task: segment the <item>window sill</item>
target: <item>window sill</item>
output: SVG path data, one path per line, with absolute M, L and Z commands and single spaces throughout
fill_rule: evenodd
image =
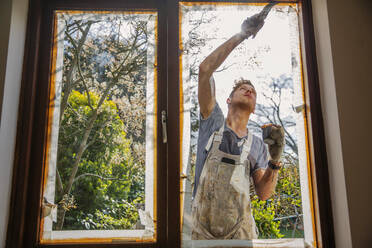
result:
M 197 248 L 228 247 L 232 248 L 239 247 L 275 247 L 298 248 L 302 247 L 307 248 L 314 247 L 307 243 L 304 239 L 300 238 L 296 238 L 294 239 L 265 239 L 243 240 L 184 240 L 182 243 L 182 247 L 186 248 L 188 247 Z

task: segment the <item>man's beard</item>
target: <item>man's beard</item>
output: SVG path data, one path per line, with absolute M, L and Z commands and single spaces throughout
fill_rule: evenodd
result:
M 236 103 L 232 103 L 231 106 L 232 107 L 236 109 L 238 109 L 244 111 L 250 111 L 248 112 L 253 113 L 255 109 L 255 104 L 251 103 L 243 102 L 234 102 Z

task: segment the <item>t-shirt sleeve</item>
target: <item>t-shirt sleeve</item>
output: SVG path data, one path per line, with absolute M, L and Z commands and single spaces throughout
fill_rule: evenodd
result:
M 202 145 L 206 144 L 209 138 L 212 134 L 213 132 L 217 130 L 222 126 L 224 119 L 224 117 L 222 111 L 219 106 L 217 102 L 212 111 L 212 112 L 209 117 L 204 119 L 200 114 L 199 138 L 199 142 L 204 144 L 200 144 Z
M 256 141 L 258 143 L 257 146 L 258 150 L 257 148 L 256 160 L 254 164 L 251 168 L 251 175 L 253 175 L 257 170 L 262 169 L 266 169 L 268 164 L 268 153 L 267 148 L 265 144 L 261 139 L 257 138 Z

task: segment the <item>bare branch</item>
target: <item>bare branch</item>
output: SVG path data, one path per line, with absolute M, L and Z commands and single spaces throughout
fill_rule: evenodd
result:
M 77 58 L 77 63 L 78 73 L 80 77 L 82 82 L 87 95 L 88 104 L 92 111 L 93 110 L 94 110 L 93 106 L 92 106 L 90 97 L 90 93 L 87 86 L 84 76 L 82 74 L 80 62 L 80 54 L 77 54 L 78 60 Z
M 70 107 L 70 108 L 74 113 L 77 117 L 82 118 L 84 120 L 86 120 L 86 118 L 78 113 L 70 104 L 71 103 L 67 103 L 67 106 Z
M 219 70 L 214 71 L 216 72 L 221 72 L 228 69 L 229 68 L 234 65 L 238 63 L 233 63 L 227 66 L 225 66 Z
M 120 73 L 120 69 L 124 64 L 129 56 L 135 48 L 135 45 L 137 41 L 139 35 L 136 35 L 134 38 L 134 40 L 131 47 L 130 52 L 128 52 L 127 56 L 123 59 L 122 64 L 121 62 L 117 69 L 113 72 L 112 71 L 112 75 L 117 74 L 115 73 L 119 74 Z M 119 75 L 114 76 L 117 78 L 118 76 Z
M 85 30 L 83 30 L 82 36 L 79 41 L 77 45 L 76 44 L 76 43 L 68 33 L 67 31 L 65 32 L 71 43 L 75 48 L 75 55 L 73 61 L 71 62 L 71 66 L 67 74 L 63 89 L 63 98 L 61 103 L 60 118 L 60 122 L 62 119 L 63 115 L 68 99 L 73 87 L 78 81 L 76 81 L 72 82 L 72 79 L 74 72 L 76 66 L 79 58 L 78 54 L 80 54 L 81 50 L 86 39 L 92 23 L 88 24 Z
M 84 177 L 89 176 L 97 177 L 103 180 L 113 180 L 122 181 L 126 181 L 127 179 L 116 178 L 106 177 L 99 175 L 91 173 L 85 173 L 83 174 L 82 174 L 78 176 L 74 179 L 73 183 L 77 182 L 78 180 Z
M 56 179 L 57 189 L 58 193 L 62 193 L 63 191 L 63 186 L 61 177 L 57 166 L 56 171 Z
M 85 149 L 86 149 L 95 142 L 99 134 L 99 132 L 96 132 L 94 135 L 94 136 L 89 143 L 86 144 Z M 113 119 L 107 119 L 105 122 L 98 126 L 98 130 L 99 130 L 105 126 L 106 126 L 107 123 Z

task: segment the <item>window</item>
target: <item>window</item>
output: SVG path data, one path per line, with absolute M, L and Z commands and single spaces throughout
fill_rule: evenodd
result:
M 138 12 L 56 11 L 54 15 L 55 29 L 50 86 L 51 84 L 47 145 L 43 194 L 41 232 L 41 244 L 58 240 L 105 237 L 106 238 L 131 238 L 141 240 L 151 240 L 155 238 L 156 216 L 154 211 L 156 182 L 156 143 L 157 93 L 156 60 L 157 12 Z
M 199 28 L 205 28 L 204 23 L 197 22 L 205 9 L 205 17 L 213 18 L 234 13 L 244 14 L 257 12 L 267 0 L 256 4 L 224 4 L 168 1 L 164 3 L 143 0 L 119 2 L 110 0 L 91 3 L 85 0 L 70 2 L 36 0 L 31 2 L 26 58 L 18 132 L 12 202 L 7 245 L 33 244 L 44 248 L 57 243 L 68 246 L 90 244 L 108 246 L 177 247 L 188 247 L 184 216 L 187 212 L 186 206 L 190 199 L 187 195 L 191 186 L 186 179 L 190 168 L 185 161 L 193 157 L 186 153 L 188 147 L 195 145 L 195 140 L 189 138 L 193 133 L 188 111 L 194 104 L 192 96 L 193 85 L 190 64 L 196 65 L 206 50 L 200 53 L 193 51 L 195 56 L 191 58 L 188 48 L 200 48 L 206 44 L 192 43 L 186 34 L 193 34 L 186 23 L 196 23 Z M 292 28 L 304 29 L 287 31 L 289 39 L 296 40 L 288 48 L 292 78 L 294 95 L 298 102 L 292 102 L 308 125 L 297 120 L 296 127 L 302 127 L 302 132 L 297 132 L 297 141 L 302 141 L 303 164 L 309 173 L 307 178 L 302 172 L 301 183 L 310 187 L 302 187 L 302 204 L 310 214 L 302 219 L 311 245 L 332 243 L 332 227 L 326 227 L 324 218 L 330 214 L 329 199 L 326 176 L 326 162 L 316 74 L 313 48 L 310 5 L 309 1 L 283 1 L 275 13 L 283 15 L 286 23 L 291 17 L 293 22 L 300 25 L 286 25 Z M 110 81 L 121 66 L 137 67 L 124 75 L 109 88 Z M 128 178 L 134 176 L 129 171 L 141 167 L 135 186 L 129 183 Z M 134 51 L 128 48 L 142 38 L 147 41 L 138 45 Z M 121 64 L 125 56 L 134 58 L 133 63 Z M 206 247 L 208 242 L 193 242 L 194 247 Z M 263 51 L 259 56 L 266 53 L 267 46 L 257 47 Z M 99 201 L 101 207 L 88 208 Z M 300 240 L 291 240 L 293 246 L 299 244 Z M 143 30 L 134 36 L 131 30 Z M 131 126 L 124 120 L 137 121 Z M 224 242 L 219 245 L 241 245 Z M 132 216 L 131 223 L 127 223 L 128 216 Z M 301 89 L 302 75 L 305 87 Z M 57 220 L 64 215 L 66 221 Z M 137 29 L 132 25 L 143 25 Z M 300 54 L 300 43 L 304 52 Z M 203 33 L 202 29 L 192 31 Z M 304 59 L 301 65 L 301 55 Z M 59 210 L 56 214 L 56 204 Z
M 252 242 L 272 244 L 281 239 L 282 244 L 293 245 L 299 247 L 314 243 L 314 224 L 311 209 L 312 200 L 309 191 L 307 149 L 305 133 L 307 128 L 305 124 L 302 70 L 299 29 L 299 6 L 295 3 L 284 3 L 273 7 L 262 28 L 254 39 L 248 39 L 235 48 L 213 75 L 216 86 L 216 99 L 225 117 L 228 111 L 226 101 L 235 81 L 241 77 L 252 81 L 257 92 L 257 101 L 255 113 L 251 115 L 248 124 L 249 129 L 257 136 L 261 136 L 261 126 L 267 123 L 274 123 L 285 127 L 286 147 L 282 158 L 284 166 L 280 173 L 276 194 L 266 202 L 260 201 L 252 190 L 251 195 L 253 213 L 260 236 Z M 197 173 L 196 163 L 198 132 L 200 121 L 197 96 L 198 72 L 198 67 L 205 57 L 240 30 L 240 25 L 245 18 L 260 12 L 264 6 L 256 3 L 197 3 L 180 2 L 180 27 L 181 31 L 180 46 L 182 53 L 181 103 L 182 157 L 181 169 L 184 176 L 181 182 L 182 234 L 184 247 L 193 246 L 199 242 L 191 240 L 191 207 L 194 178 Z M 292 244 L 295 240 L 285 243 L 291 238 L 296 238 L 296 244 Z M 240 242 L 241 245 L 250 246 L 247 242 Z M 217 241 L 209 241 L 210 245 L 215 245 Z M 231 244 L 227 241 L 223 241 L 227 245 Z M 204 246 L 209 243 L 203 241 Z

